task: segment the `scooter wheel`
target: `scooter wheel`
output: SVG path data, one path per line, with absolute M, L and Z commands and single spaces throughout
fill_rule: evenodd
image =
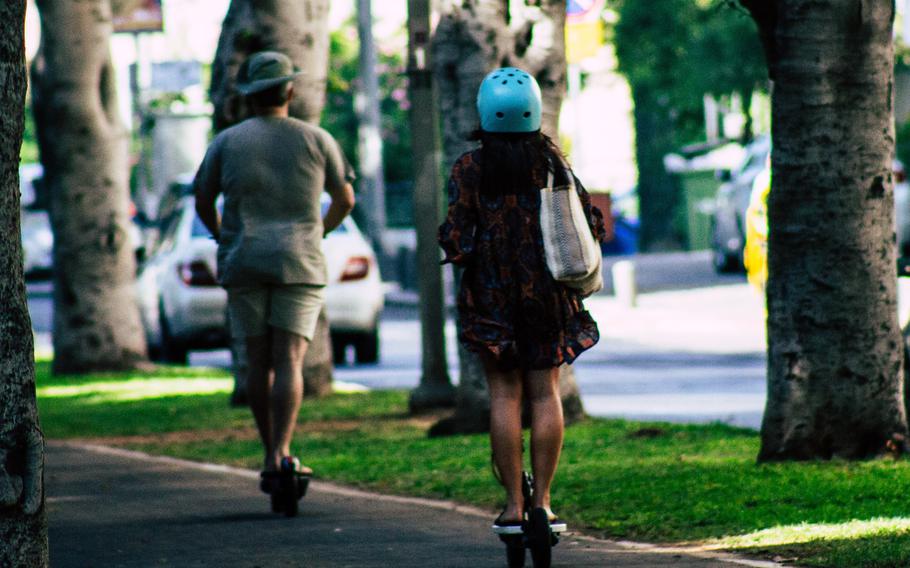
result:
M 552 552 L 548 542 L 546 545 L 542 544 L 531 547 L 531 554 L 534 568 L 550 568 L 552 560 Z
M 292 517 L 296 516 L 298 512 L 299 488 L 295 472 L 282 471 L 281 487 L 279 491 L 282 507 L 282 511 L 286 517 Z
M 508 566 L 510 568 L 523 568 L 525 565 L 525 547 L 520 537 L 511 541 L 506 541 L 506 551 Z
M 283 512 L 283 503 L 280 495 L 278 492 L 270 494 L 271 509 L 273 513 L 279 513 Z
M 529 529 L 527 537 L 529 547 L 531 552 L 534 568 L 550 568 L 552 559 L 552 535 L 546 510 L 539 508 L 532 511 L 528 523 Z
M 282 511 L 286 517 L 295 517 L 298 513 L 298 499 L 295 492 L 287 491 L 283 491 L 283 507 Z
M 303 497 L 306 495 L 310 479 L 309 477 L 299 476 L 296 481 L 297 489 L 297 493 L 298 499 Z

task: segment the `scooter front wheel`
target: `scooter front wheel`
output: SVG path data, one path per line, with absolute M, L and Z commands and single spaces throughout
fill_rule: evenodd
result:
M 524 540 L 522 535 L 511 535 L 507 537 L 500 537 L 506 545 L 507 564 L 509 568 L 524 568 L 525 564 L 525 557 L 526 557 Z
M 531 552 L 534 568 L 550 568 L 552 560 L 552 555 L 553 535 L 550 528 L 548 516 L 546 510 L 542 508 L 537 508 L 531 511 L 528 522 L 528 533 L 526 537 Z

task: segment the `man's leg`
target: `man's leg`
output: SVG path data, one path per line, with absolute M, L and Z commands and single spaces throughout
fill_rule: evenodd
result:
M 268 335 L 251 336 L 245 339 L 248 363 L 247 386 L 247 397 L 265 450 L 264 463 L 264 470 L 277 470 L 277 462 L 273 460 L 274 448 L 272 444 L 273 436 L 273 423 L 270 409 L 271 363 L 271 347 Z
M 308 345 L 307 339 L 299 334 L 273 327 L 271 331 L 272 339 L 272 349 L 271 358 L 274 371 L 274 381 L 272 386 L 270 404 L 272 419 L 272 431 L 271 458 L 276 468 L 282 457 L 291 455 L 290 446 L 303 394 L 303 361 Z

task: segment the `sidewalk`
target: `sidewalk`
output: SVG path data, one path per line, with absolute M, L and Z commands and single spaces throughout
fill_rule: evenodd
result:
M 46 480 L 52 567 L 65 568 L 177 566 L 250 567 L 373 567 L 394 568 L 459 567 L 472 568 L 505 566 L 504 546 L 489 532 L 490 513 L 449 503 L 378 495 L 313 481 L 297 518 L 289 519 L 269 512 L 268 499 L 258 491 L 256 471 L 201 464 L 100 447 L 51 442 L 48 446 Z M 659 549 L 645 545 L 617 543 L 569 535 L 554 550 L 554 567 L 681 568 L 774 567 L 778 564 L 744 560 L 724 555 Z

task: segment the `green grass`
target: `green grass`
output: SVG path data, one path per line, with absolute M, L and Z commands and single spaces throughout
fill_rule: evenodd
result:
M 682 542 L 770 557 L 781 557 L 796 565 L 846 567 L 893 567 L 910 565 L 910 462 L 893 460 L 755 465 L 759 437 L 753 432 L 720 425 L 645 424 L 615 420 L 590 420 L 568 429 L 553 498 L 561 516 L 599 536 L 665 542 Z M 37 366 L 38 400 L 44 432 L 52 439 L 91 438 L 148 452 L 256 468 L 262 458 L 249 411 L 228 407 L 231 379 L 222 371 L 173 367 L 147 374 L 51 378 L 46 362 Z M 429 439 L 424 435 L 431 420 L 408 418 L 406 391 L 373 391 L 304 401 L 295 449 L 321 478 L 386 492 L 451 499 L 495 510 L 503 498 L 490 473 L 488 439 L 482 435 Z

